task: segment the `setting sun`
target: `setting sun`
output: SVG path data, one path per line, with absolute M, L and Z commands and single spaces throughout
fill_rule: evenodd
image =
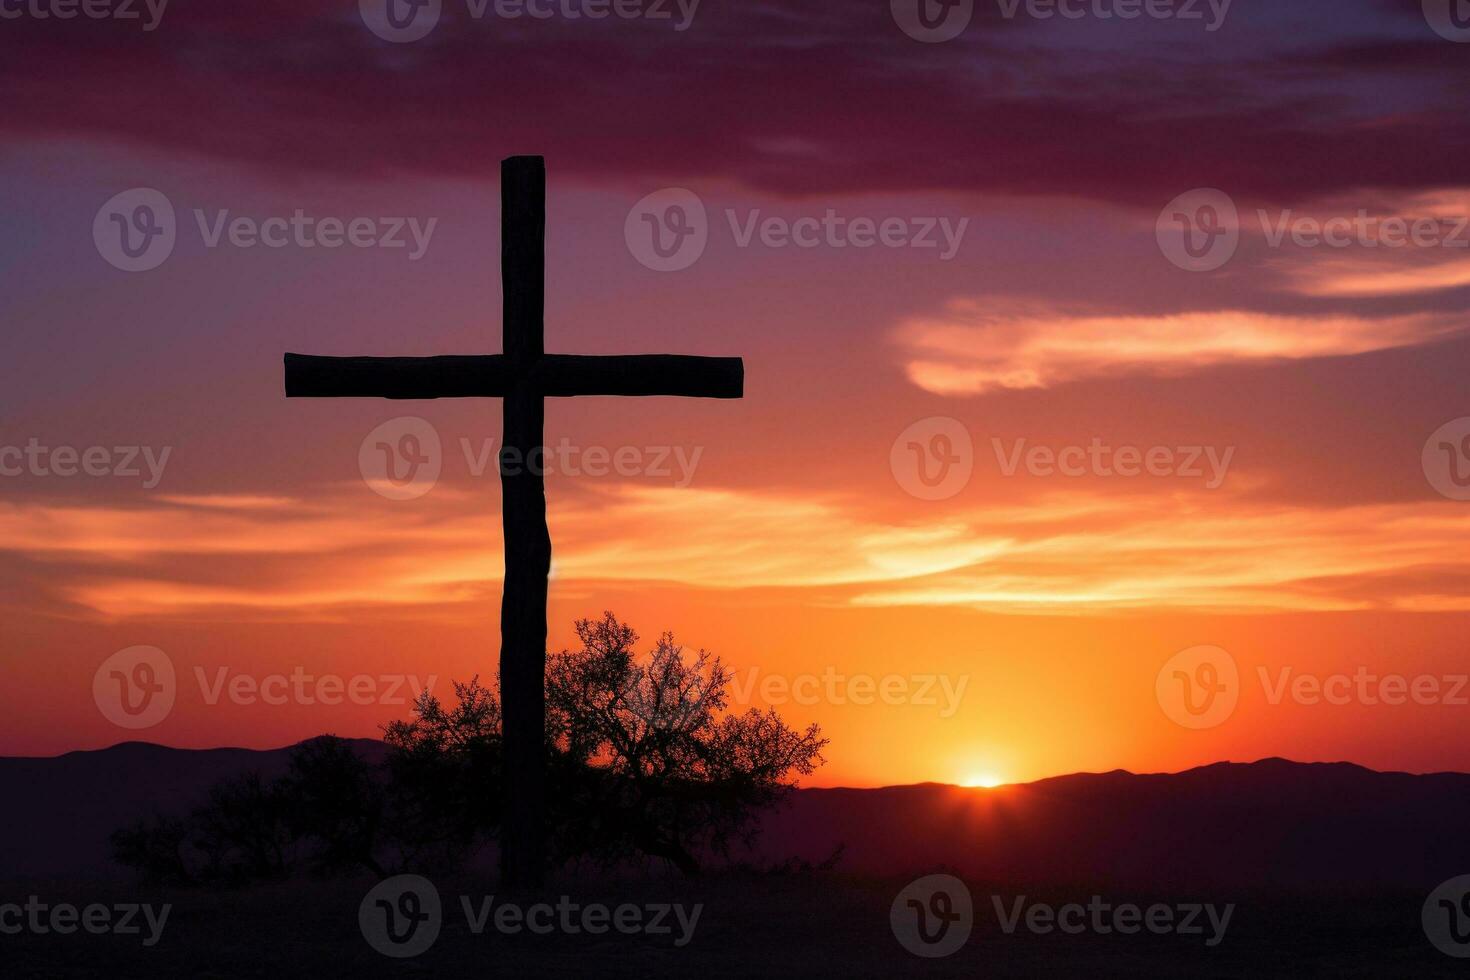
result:
M 1006 784 L 1004 779 L 991 773 L 981 773 L 968 776 L 962 782 L 962 786 L 973 788 L 995 788 Z

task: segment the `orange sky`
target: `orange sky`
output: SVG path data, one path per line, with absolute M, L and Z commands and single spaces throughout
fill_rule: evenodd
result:
M 1181 498 L 1057 497 L 1023 510 L 985 509 L 926 525 L 869 523 L 832 504 L 765 496 L 606 487 L 585 508 L 553 490 L 553 531 L 558 547 L 551 611 L 555 646 L 570 641 L 570 620 L 610 607 L 650 636 L 661 628 L 720 653 L 735 672 L 737 704 L 774 704 L 793 722 L 820 721 L 834 742 L 817 784 L 959 781 L 990 772 L 1013 781 L 1080 769 L 1171 769 L 1221 758 L 1349 758 L 1375 766 L 1429 769 L 1457 766 L 1463 706 L 1270 705 L 1258 668 L 1324 676 L 1365 666 L 1376 672 L 1454 674 L 1465 669 L 1454 639 L 1465 618 L 1452 596 L 1374 596 L 1363 589 L 1440 559 L 1443 537 L 1463 534 L 1463 512 L 1444 502 L 1320 513 L 1291 508 L 1211 507 Z M 405 709 L 388 705 L 208 704 L 206 696 L 221 674 L 412 675 L 421 683 L 493 673 L 499 539 L 493 482 L 458 490 L 447 486 L 414 503 L 380 502 L 364 489 L 310 505 L 284 500 L 163 502 L 137 514 L 62 508 L 4 511 L 7 539 L 43 560 L 84 554 L 99 567 L 69 594 L 89 615 L 26 622 L 7 710 L 15 752 L 52 752 L 130 737 L 101 719 L 80 676 L 115 649 L 143 642 L 167 651 L 180 673 L 178 703 L 166 721 L 141 736 L 180 745 L 274 745 L 324 729 L 362 735 Z M 1154 699 L 1154 676 L 1172 653 L 1207 642 L 1234 654 L 1245 679 L 1236 715 L 1215 730 L 1190 732 L 1169 722 Z M 260 566 L 251 580 L 167 581 L 127 573 L 161 557 L 209 566 Z M 86 651 L 83 656 L 46 656 L 47 648 Z
M 554 185 L 549 348 L 580 351 L 671 350 L 747 357 L 747 398 L 740 402 L 558 401 L 547 411 L 550 442 L 635 452 L 642 472 L 550 476 L 553 645 L 569 643 L 571 620 L 612 608 L 650 638 L 663 629 L 719 653 L 735 671 L 741 703 L 775 703 L 791 722 L 820 721 L 833 743 L 816 785 L 1031 778 L 1086 769 L 1156 770 L 1275 754 L 1410 769 L 1465 767 L 1463 706 L 1270 704 L 1258 672 L 1454 674 L 1462 660 L 1465 505 L 1434 492 L 1421 465 L 1423 441 L 1461 408 L 1453 365 L 1467 360 L 1446 311 L 1096 313 L 1062 298 L 952 298 L 918 314 L 865 306 L 850 286 L 868 258 L 821 254 L 802 288 L 783 283 L 780 257 L 735 255 L 672 280 L 624 267 L 632 286 L 574 275 L 614 240 L 621 200 Z M 159 374 L 145 391 L 111 374 L 27 420 L 43 443 L 174 446 L 160 485 L 22 477 L 0 505 L 0 538 L 10 559 L 11 683 L 3 692 L 6 752 L 51 753 L 139 736 L 178 745 L 278 745 L 325 730 L 369 736 L 404 705 L 208 703 L 220 675 L 410 675 L 421 682 L 494 674 L 500 568 L 499 491 L 484 440 L 498 438 L 497 403 L 292 402 L 280 397 L 279 353 L 288 348 L 347 353 L 493 351 L 497 332 L 474 323 L 494 299 L 494 281 L 463 280 L 460 254 L 374 296 L 319 287 L 381 257 L 331 257 L 305 278 L 274 256 L 194 265 L 216 288 L 189 286 L 166 269 L 142 283 L 99 276 L 101 292 L 61 301 L 81 325 L 87 308 L 158 289 L 180 324 L 206 322 L 219 338 L 183 336 L 205 385 Z M 92 674 L 111 653 L 138 644 L 164 649 L 180 673 L 178 702 L 164 722 L 138 733 L 111 726 L 92 701 Z M 1219 644 L 1241 664 L 1240 706 L 1223 726 L 1192 732 L 1170 722 L 1154 696 L 1157 671 L 1178 650 Z M 363 440 L 399 416 L 423 418 L 441 439 L 441 476 L 427 495 L 399 502 L 376 494 L 358 466 Z M 935 417 L 952 418 L 971 441 L 969 483 L 942 501 L 915 497 L 900 434 Z M 1142 257 L 1157 246 L 1131 217 L 1081 205 L 1045 205 L 1033 216 L 1093 214 Z M 494 236 L 489 192 L 442 188 L 418 206 L 483 210 L 464 251 Z M 1025 452 L 1103 447 L 1103 471 L 1027 467 Z M 1182 473 L 1114 472 L 1112 452 L 1163 448 Z M 1000 215 L 999 240 L 980 239 L 982 279 L 999 281 L 1009 203 L 971 201 Z M 1133 274 L 1153 293 L 1195 288 L 1156 253 Z M 242 274 L 286 289 L 262 297 L 226 284 Z M 758 282 L 781 302 L 766 309 L 739 282 Z M 99 423 L 114 398 L 132 399 L 128 417 Z M 399 323 L 423 319 L 424 297 L 435 327 L 406 335 Z M 1256 270 L 1267 293 L 1299 280 Z M 891 211 L 914 203 L 864 201 L 849 206 Z

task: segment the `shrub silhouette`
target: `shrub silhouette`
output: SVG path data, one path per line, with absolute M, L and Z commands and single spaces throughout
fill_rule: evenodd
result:
M 665 632 L 645 659 L 636 655 L 637 632 L 609 614 L 575 623 L 582 649 L 549 655 L 546 670 L 548 783 L 553 851 L 558 862 L 589 861 L 608 866 L 640 858 L 665 861 L 687 875 L 697 873 L 705 856 L 727 856 L 731 843 L 753 837 L 757 812 L 773 805 L 823 762 L 820 727 L 789 728 L 774 710 L 729 712 L 729 673 L 718 658 L 702 650 L 690 656 Z M 452 866 L 497 837 L 501 818 L 501 709 L 496 693 L 475 679 L 454 685 L 455 703 L 448 707 L 428 691 L 416 698 L 412 717 L 385 726 L 386 758 L 376 763 L 364 759 L 344 740 L 324 735 L 293 748 L 288 773 L 269 783 L 254 772 L 220 783 L 187 819 L 156 817 L 113 833 L 114 859 L 153 880 L 210 883 L 270 879 L 302 870 L 331 875 L 362 869 L 381 877 L 402 870 Z
M 322 875 L 364 868 L 381 876 L 385 873 L 374 855 L 387 833 L 385 826 L 394 816 L 384 785 L 372 765 L 361 758 L 348 743 L 333 737 L 320 737 L 301 744 L 293 750 L 289 772 L 277 784 L 290 837 L 304 844 L 306 862 L 311 870 Z
M 412 720 L 391 722 L 385 729 L 385 741 L 390 750 L 384 767 L 402 832 L 401 850 L 406 864 L 419 867 L 452 864 L 496 835 L 501 819 L 502 766 L 501 713 L 498 698 L 475 678 L 466 684 L 454 682 L 457 703 L 448 709 L 427 691 L 421 693 L 414 704 Z
M 218 783 L 209 790 L 206 801 L 184 819 L 158 816 L 119 830 L 111 836 L 115 861 L 138 870 L 147 881 L 192 883 L 237 883 L 285 877 L 301 867 L 326 875 L 360 867 L 382 874 L 374 853 L 389 837 L 384 832 L 386 789 L 375 767 L 358 756 L 346 741 L 324 735 L 294 747 L 287 774 L 270 782 L 255 770 Z

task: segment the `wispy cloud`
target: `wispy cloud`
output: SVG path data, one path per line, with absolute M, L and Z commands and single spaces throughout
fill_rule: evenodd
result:
M 1424 343 L 1463 330 L 1457 319 L 1443 314 L 1417 314 L 1376 319 L 1354 316 L 1292 316 L 1233 310 L 1156 315 L 1097 314 L 1002 300 L 958 299 L 937 315 L 915 316 L 902 323 L 894 336 L 904 351 L 907 376 L 921 388 L 943 395 L 976 395 L 998 389 L 1045 388 L 1077 380 L 1133 374 L 1176 375 L 1222 365 L 1355 354 Z
M 801 601 L 869 606 L 958 606 L 993 612 L 1098 613 L 1179 607 L 1227 612 L 1364 609 L 1470 609 L 1469 593 L 1445 585 L 1470 577 L 1464 542 L 1470 541 L 1470 513 L 1448 501 L 1325 508 L 1270 506 L 1216 493 L 1099 499 L 1076 493 L 1045 496 L 1019 504 L 958 511 L 923 525 L 880 520 L 841 501 L 723 490 L 623 488 L 563 502 L 556 520 L 558 583 L 657 582 L 704 590 L 785 589 Z M 4 549 L 64 569 L 51 586 L 61 598 L 99 617 L 313 620 L 358 616 L 442 615 L 452 606 L 478 607 L 500 587 L 498 516 L 477 513 L 456 497 L 431 499 L 367 514 L 356 503 L 294 504 L 285 526 L 278 511 L 225 517 L 171 505 L 139 511 L 29 505 L 0 511 L 0 530 L 12 533 L 28 523 L 58 532 L 6 537 Z
M 1470 514 L 1450 502 L 1391 504 L 1323 509 L 1255 506 L 1238 501 L 1216 508 L 1173 496 L 1100 514 L 1083 530 L 1045 530 L 1023 536 L 991 561 L 952 574 L 860 592 L 852 601 L 863 606 L 962 606 L 999 612 L 1062 613 L 1163 609 L 1198 609 L 1226 612 L 1470 609 L 1470 596 L 1447 594 L 1446 584 L 1470 573 L 1463 543 L 1470 539 Z M 975 517 L 977 533 L 984 533 L 993 519 L 983 513 Z
M 1367 297 L 1409 295 L 1457 288 L 1470 285 L 1470 253 L 1441 253 L 1426 257 L 1423 251 L 1412 253 L 1360 252 L 1350 256 L 1340 256 L 1307 262 L 1279 263 L 1288 291 L 1311 297 Z
M 1308 208 L 1272 212 L 1262 209 L 1258 212 L 1259 227 L 1251 230 L 1278 251 L 1267 260 L 1265 270 L 1277 276 L 1283 290 L 1305 296 L 1351 298 L 1427 294 L 1470 285 L 1470 192 L 1463 188 L 1448 188 L 1417 194 L 1335 197 Z M 1304 232 L 1312 247 L 1302 247 L 1296 239 Z

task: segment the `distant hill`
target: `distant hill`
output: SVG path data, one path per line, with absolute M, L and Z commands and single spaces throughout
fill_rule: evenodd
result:
M 43 876 L 72 877 L 128 874 L 110 862 L 108 836 L 117 828 L 152 813 L 183 814 L 202 801 L 209 787 L 220 780 L 255 768 L 270 778 L 285 772 L 291 748 L 260 751 L 231 748 L 200 750 L 177 749 L 141 742 L 125 742 L 103 750 L 74 752 L 52 758 L 0 758 L 0 837 L 0 878 Z M 375 740 L 351 740 L 366 757 L 380 757 L 385 747 Z
M 839 870 L 894 877 L 945 867 L 977 880 L 1145 888 L 1266 887 L 1309 890 L 1431 887 L 1453 870 L 1470 873 L 1470 836 L 1462 831 L 1470 811 L 1470 775 L 1383 773 L 1348 764 L 1306 764 L 1270 759 L 1250 764 L 1221 763 L 1175 774 L 1085 773 L 989 790 L 932 784 L 878 789 L 806 789 L 795 794 L 787 807 L 764 818 L 762 837 L 750 857 L 769 863 L 793 856 L 816 862 L 846 844 Z M 0 766 L 0 879 L 123 875 L 107 858 L 107 838 L 112 829 L 152 812 L 185 813 L 218 780 L 255 767 L 270 777 L 284 771 L 289 749 L 258 751 L 239 749 L 181 750 L 136 742 L 51 758 L 2 758 Z M 368 757 L 381 756 L 382 743 L 362 739 L 353 743 Z
M 1081 885 L 1095 882 L 1174 891 L 1207 886 L 1353 890 L 1380 887 L 1429 888 L 1453 872 L 1470 874 L 1470 836 L 1462 830 L 1470 816 L 1470 775 L 1455 773 L 1423 775 L 1375 771 L 1347 763 L 1305 764 L 1271 758 L 1250 764 L 1219 763 L 1174 774 L 1138 775 L 1123 771 L 1071 775 L 988 791 L 931 784 L 870 790 L 805 790 L 787 811 L 769 818 L 760 852 L 770 856 L 783 849 L 809 859 L 829 851 L 833 840 L 847 843 L 841 868 L 865 873 L 904 874 L 944 864 L 976 879 Z

